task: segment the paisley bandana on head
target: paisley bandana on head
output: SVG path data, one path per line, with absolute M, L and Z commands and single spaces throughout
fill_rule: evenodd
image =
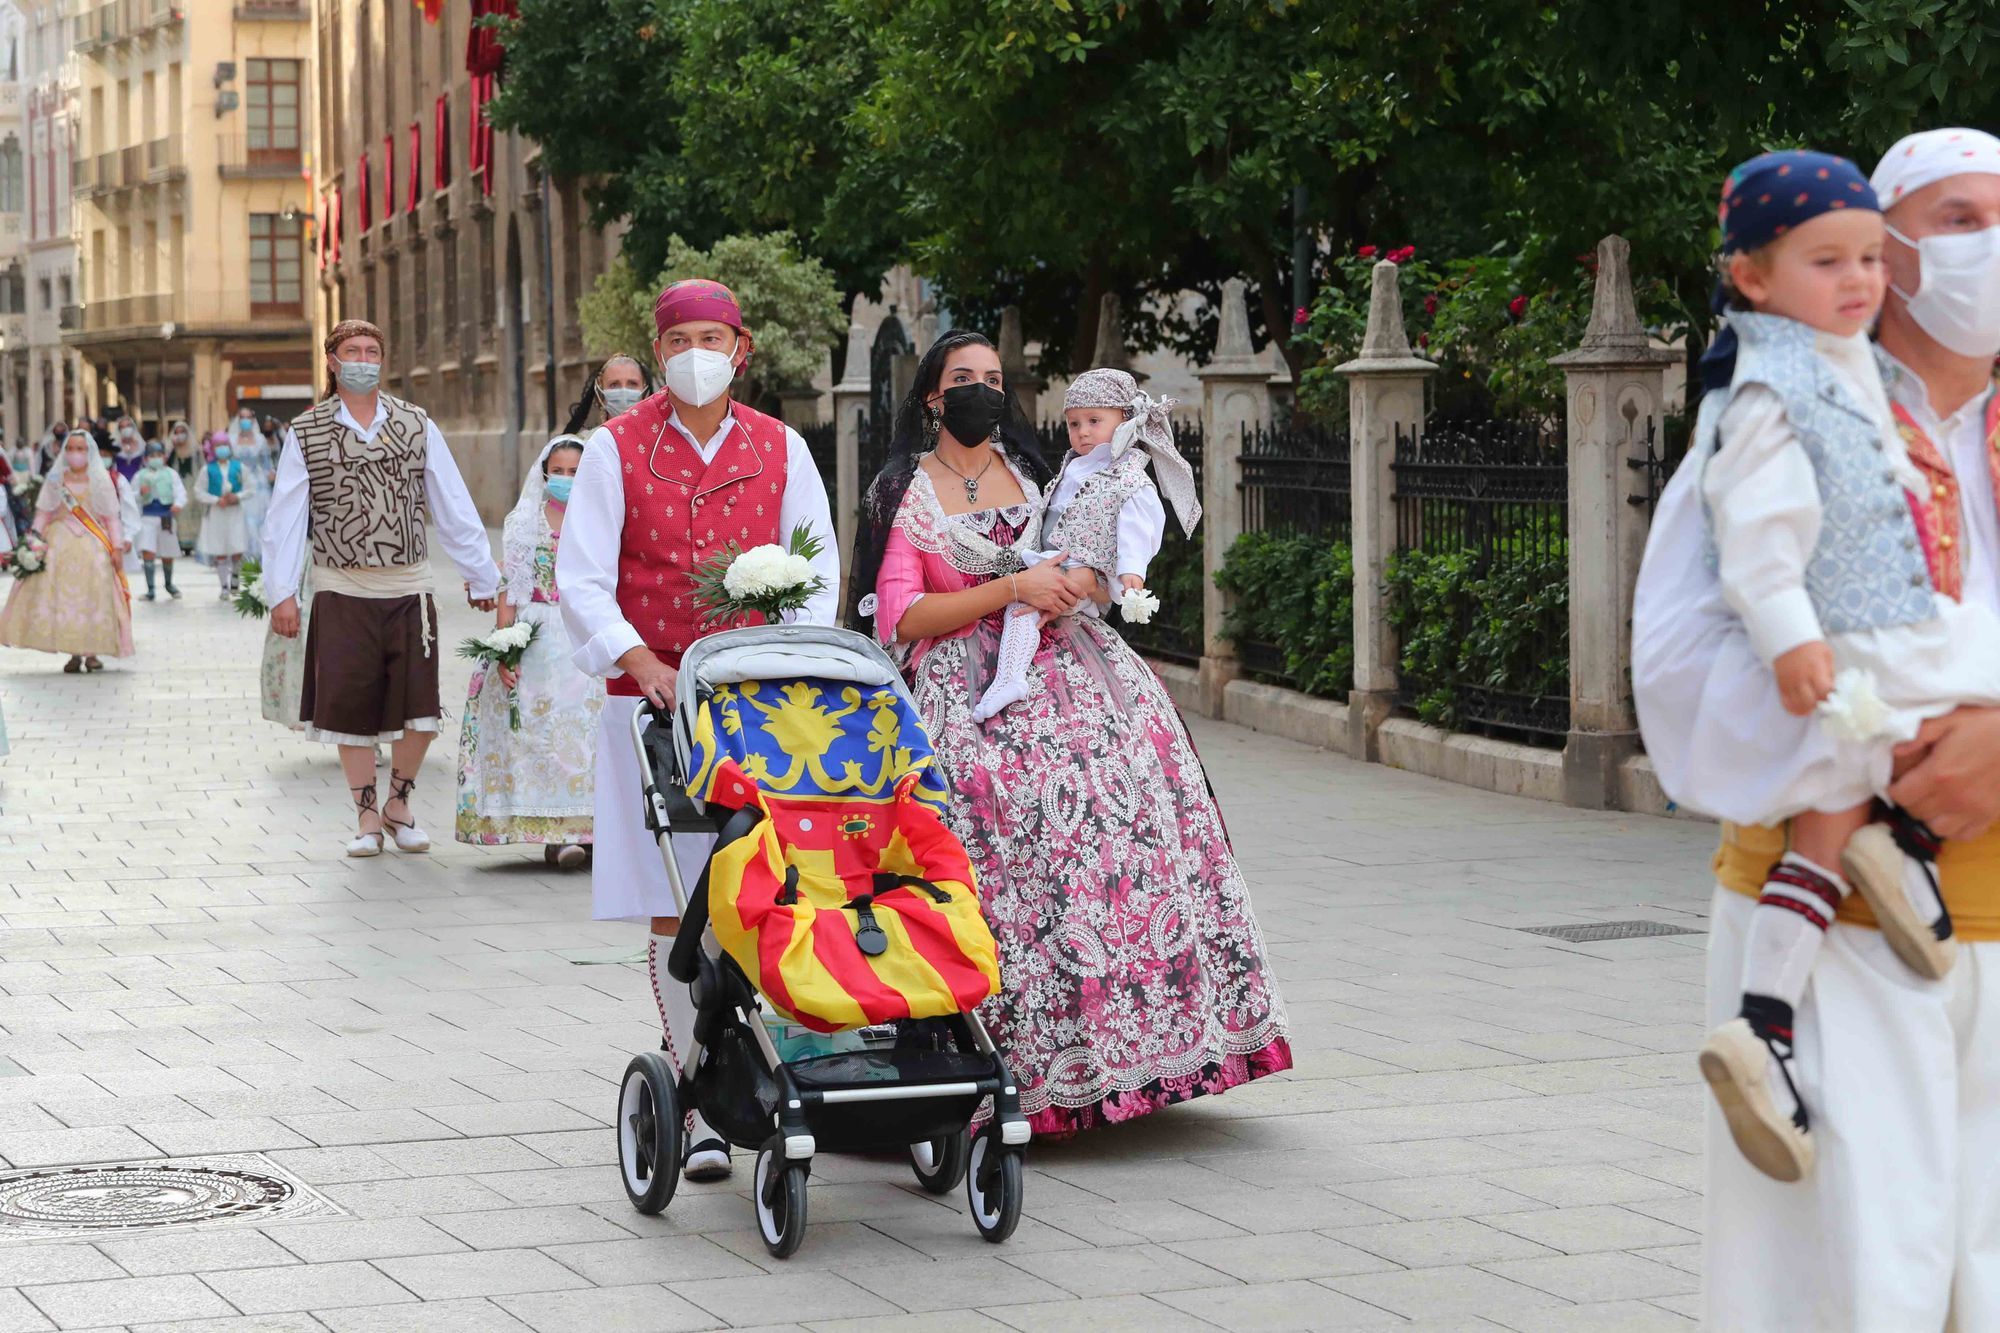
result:
M 721 322 L 742 332 L 743 322 L 739 305 L 731 290 L 719 282 L 707 279 L 689 279 L 670 283 L 659 295 L 653 308 L 657 334 L 662 334 L 677 324 L 706 320 Z
M 1853 162 L 1828 154 L 1798 149 L 1761 154 L 1734 168 L 1724 183 L 1718 214 L 1725 256 L 1753 252 L 1782 238 L 1794 228 L 1830 212 L 1845 210 L 1882 211 L 1875 191 Z M 1721 390 L 1733 381 L 1738 338 L 1726 320 L 1697 366 L 1704 389 Z M 1728 303 L 1725 287 L 1719 280 L 1711 304 L 1717 314 L 1727 315 Z
M 1765 153 L 1738 166 L 1725 181 L 1718 213 L 1725 255 L 1754 251 L 1780 238 L 1794 228 L 1827 212 L 1851 208 L 1880 212 L 1875 192 L 1853 162 L 1830 154 L 1798 150 Z

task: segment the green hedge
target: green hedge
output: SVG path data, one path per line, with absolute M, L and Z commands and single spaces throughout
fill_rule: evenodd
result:
M 1532 524 L 1498 539 L 1482 570 L 1479 552 L 1469 549 L 1434 552 L 1411 550 L 1395 553 L 1387 564 L 1388 619 L 1400 638 L 1400 678 L 1415 695 L 1415 708 L 1421 720 L 1453 730 L 1462 723 L 1460 689 L 1469 686 L 1528 696 L 1566 696 L 1568 687 L 1568 557 L 1566 540 Z
M 1273 644 L 1282 654 L 1291 686 L 1309 694 L 1342 699 L 1352 687 L 1353 568 L 1350 544 L 1320 535 L 1285 532 L 1249 532 L 1239 536 L 1217 574 L 1217 584 L 1235 598 L 1225 621 L 1224 634 L 1241 649 L 1245 643 Z

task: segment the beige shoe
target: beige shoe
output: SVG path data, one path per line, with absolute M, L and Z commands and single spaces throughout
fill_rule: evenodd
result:
M 1937 981 L 1948 975 L 1956 959 L 1957 941 L 1948 933 L 1942 940 L 1911 902 L 1903 882 L 1907 860 L 1887 825 L 1872 822 L 1851 836 L 1840 857 L 1844 873 L 1872 910 L 1886 941 L 1902 961 L 1921 977 Z
M 1726 1022 L 1711 1033 L 1699 1055 L 1699 1066 L 1725 1118 L 1736 1145 L 1750 1163 L 1766 1175 L 1783 1182 L 1797 1182 L 1810 1173 L 1816 1153 L 1810 1133 L 1777 1105 L 1769 1085 L 1772 1051 L 1743 1017 Z

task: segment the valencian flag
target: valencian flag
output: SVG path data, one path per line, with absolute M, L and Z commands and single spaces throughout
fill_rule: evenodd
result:
M 980 913 L 975 876 L 964 849 L 940 818 L 945 797 L 920 720 L 902 695 L 891 689 L 809 678 L 718 687 L 697 719 L 692 745 L 690 795 L 728 808 L 755 807 L 766 815 L 751 834 L 716 850 L 708 870 L 710 920 L 718 941 L 774 1007 L 791 1020 L 817 1031 L 966 1012 L 999 989 L 996 943 Z

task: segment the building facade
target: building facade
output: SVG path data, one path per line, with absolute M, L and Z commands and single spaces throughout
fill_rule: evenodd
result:
M 71 192 L 71 171 L 76 139 L 76 66 L 66 0 L 21 0 L 18 57 L 19 95 L 26 166 L 24 249 L 26 304 L 21 341 L 9 336 L 0 347 L 0 386 L 24 386 L 24 393 L 8 387 L 3 408 L 9 441 L 23 432 L 36 439 L 58 421 L 66 422 L 85 410 L 80 353 L 63 345 L 63 332 L 77 324 L 81 313 Z M 0 239 L 8 230 L 5 214 L 0 212 Z
M 517 496 L 521 475 L 551 434 L 561 429 L 588 376 L 577 302 L 617 251 L 617 236 L 592 228 L 581 183 L 546 179 L 533 145 L 487 126 L 480 109 L 496 90 L 496 75 L 470 70 L 473 6 L 466 0 L 440 0 L 432 22 L 412 0 L 315 0 L 317 45 L 315 206 L 321 224 L 315 326 L 321 335 L 341 318 L 365 318 L 383 328 L 387 342 L 384 387 L 428 410 L 448 440 L 483 514 L 497 522 Z
M 313 393 L 306 269 L 312 214 L 308 156 L 312 26 L 304 0 L 118 0 L 92 5 L 70 0 L 71 43 L 76 62 L 71 192 L 82 299 L 62 340 L 81 354 L 88 405 L 98 412 L 130 411 L 152 433 L 183 416 L 201 431 L 217 428 L 242 403 L 288 417 L 310 403 Z

